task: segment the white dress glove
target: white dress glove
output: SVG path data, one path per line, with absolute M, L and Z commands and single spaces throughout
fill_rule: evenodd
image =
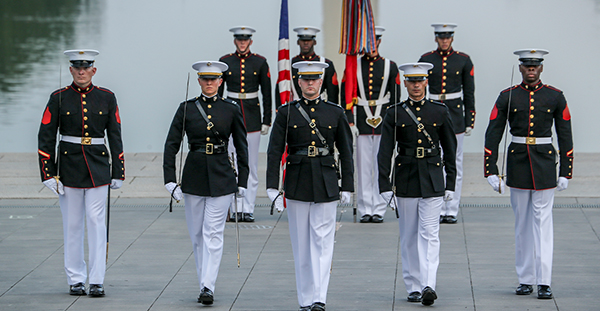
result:
M 267 194 L 271 202 L 275 201 L 275 207 L 278 212 L 282 212 L 284 208 L 283 199 L 283 195 L 279 196 L 279 191 L 275 189 L 271 188 L 267 188 Z
M 263 124 L 261 127 L 261 135 L 267 135 L 269 131 L 270 126 L 268 125 Z
M 393 194 L 393 192 L 391 191 L 388 191 L 381 193 L 381 197 L 382 197 L 386 204 L 387 205 L 388 203 L 393 210 L 396 207 L 395 200 L 392 200 Z
M 64 195 L 64 187 L 62 183 L 63 182 L 58 181 L 54 178 L 51 178 L 42 182 L 48 188 L 53 191 L 56 195 Z
M 340 197 L 340 204 L 347 204 L 351 203 L 352 197 L 350 192 L 346 191 L 342 191 Z
M 465 132 L 465 136 L 470 136 L 473 129 L 472 127 L 466 127 Z
M 165 183 L 165 188 L 166 188 L 170 195 L 172 195 L 175 200 L 179 202 L 183 197 L 183 195 L 180 187 L 174 182 L 170 182 L 166 184 Z
M 564 177 L 559 177 L 558 180 L 556 190 L 558 191 L 562 191 L 566 189 L 567 189 L 568 185 L 568 179 Z
M 238 187 L 238 191 L 237 196 L 239 198 L 245 197 L 247 189 L 243 187 Z
M 504 181 L 500 179 L 497 175 L 491 175 L 487 177 L 487 180 L 490 185 L 491 185 L 494 191 L 499 192 L 499 189 L 502 189 L 501 194 L 505 193 L 505 185 Z
M 110 188 L 113 189 L 118 189 L 122 187 L 123 181 L 124 180 L 116 179 L 112 179 L 111 181 Z
M 454 195 L 454 191 L 449 190 L 445 190 L 445 193 L 443 199 L 445 201 L 450 201 L 452 200 Z
M 352 135 L 356 137 L 360 136 L 359 135 L 359 131 L 356 125 L 351 125 L 350 127 Z

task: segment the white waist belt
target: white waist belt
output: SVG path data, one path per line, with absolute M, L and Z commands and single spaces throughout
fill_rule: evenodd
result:
M 258 98 L 258 91 L 250 93 L 243 93 L 229 92 L 228 90 L 227 97 L 238 99 L 251 99 Z
M 385 97 L 378 99 L 374 100 L 370 100 L 360 99 L 362 98 L 358 97 L 357 105 L 362 106 L 376 106 L 381 105 L 388 104 L 390 100 L 390 93 L 388 92 Z
M 87 145 L 103 145 L 104 143 L 104 138 L 99 138 L 83 137 L 65 136 L 61 136 L 61 141 L 78 144 Z
M 516 143 L 532 145 L 541 144 L 551 144 L 552 142 L 552 137 L 523 137 L 513 136 L 512 138 L 512 142 Z
M 463 93 L 461 90 L 460 92 L 444 94 L 430 94 L 429 97 L 430 99 L 437 100 L 448 100 L 460 98 L 462 97 Z

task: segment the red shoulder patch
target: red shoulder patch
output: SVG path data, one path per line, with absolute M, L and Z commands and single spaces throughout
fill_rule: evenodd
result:
M 396 77 L 395 82 L 398 86 L 399 85 L 401 84 L 400 79 L 400 74 L 398 73 Z
M 44 113 L 42 121 L 42 124 L 46 125 L 50 123 L 51 122 L 51 118 L 52 116 L 50 112 L 48 107 L 47 107 Z
M 565 109 L 563 111 L 563 118 L 565 121 L 569 121 L 571 118 L 570 112 L 568 107 L 568 103 L 565 107 Z
M 473 76 L 474 76 L 474 66 L 473 66 L 470 72 L 470 75 Z
M 119 124 L 121 123 L 121 119 L 120 118 L 118 106 L 117 105 L 115 114 L 116 120 Z
M 337 74 L 335 71 L 332 77 L 332 81 L 331 81 L 333 85 L 338 85 L 338 81 Z
M 270 71 L 268 71 L 267 74 L 268 78 L 271 78 L 270 73 Z
M 493 109 L 490 115 L 490 120 L 493 120 L 497 118 L 498 114 L 498 110 L 496 105 L 494 105 Z

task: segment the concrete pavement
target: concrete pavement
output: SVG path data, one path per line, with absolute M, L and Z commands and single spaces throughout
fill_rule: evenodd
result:
M 195 303 L 199 290 L 182 204 L 177 204 L 171 214 L 168 210 L 168 195 L 162 184 L 162 154 L 126 154 L 126 182 L 121 190 L 112 191 L 109 258 L 105 283 L 106 298 L 70 297 L 63 267 L 63 248 L 61 216 L 57 198 L 40 183 L 35 154 L 0 154 L 0 310 L 297 310 L 293 261 L 288 232 L 287 212 L 270 216 L 262 172 L 254 224 L 241 224 L 241 267 L 237 268 L 234 225 L 228 223 L 225 232 L 224 253 L 212 308 Z M 599 310 L 596 295 L 600 289 L 600 207 L 598 154 L 577 154 L 575 160 L 575 172 L 567 190 L 557 194 L 554 211 L 555 237 L 553 280 L 554 300 L 539 300 L 534 296 L 516 296 L 513 291 L 518 283 L 514 269 L 514 216 L 508 204 L 508 195 L 500 196 L 491 191 L 481 173 L 481 155 L 468 153 L 465 157 L 465 182 L 458 224 L 441 226 L 441 249 L 437 291 L 439 298 L 432 307 L 438 310 Z M 425 307 L 420 304 L 408 303 L 402 277 L 397 223 L 392 211 L 388 211 L 384 224 L 353 224 L 352 208 L 345 206 L 338 208 L 338 228 L 326 310 L 411 310 Z M 265 154 L 260 159 L 260 171 L 264 172 Z

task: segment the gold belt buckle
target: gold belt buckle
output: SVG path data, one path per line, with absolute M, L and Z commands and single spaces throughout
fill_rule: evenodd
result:
M 440 94 L 439 96 L 439 100 L 443 100 L 442 101 L 446 99 L 446 94 Z
M 417 147 L 416 150 L 416 158 L 424 158 L 425 154 L 425 150 L 424 147 Z
M 317 153 L 317 148 L 314 146 L 308 146 L 308 157 L 316 157 Z
M 81 144 L 84 145 L 91 145 L 91 141 L 92 141 L 91 137 L 82 137 L 81 140 Z
M 214 145 L 212 143 L 208 143 L 206 144 L 205 153 L 208 155 L 212 155 L 214 150 Z
M 238 99 L 246 99 L 247 95 L 244 93 L 239 93 L 238 95 Z
M 375 106 L 377 105 L 377 101 L 375 100 L 368 100 L 368 106 Z
M 531 145 L 535 145 L 536 143 L 536 137 L 526 137 L 526 144 Z

